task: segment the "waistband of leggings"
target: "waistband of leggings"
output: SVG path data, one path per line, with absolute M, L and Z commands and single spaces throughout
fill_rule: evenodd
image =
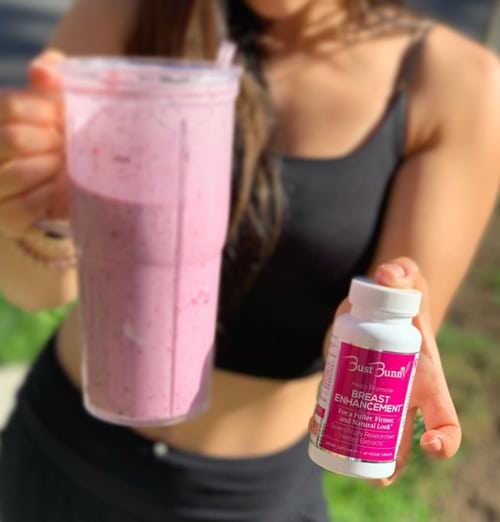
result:
M 165 446 L 158 456 L 157 445 L 126 428 L 105 423 L 89 415 L 84 408 L 81 393 L 65 376 L 55 356 L 54 342 L 51 341 L 34 365 L 20 393 L 18 409 L 30 434 L 47 456 L 62 470 L 83 486 L 108 502 L 121 507 L 125 505 L 130 512 L 143 516 L 147 512 L 150 521 L 164 520 L 166 508 L 172 522 L 177 522 L 174 512 L 180 517 L 179 521 L 189 520 L 194 506 L 201 506 L 209 512 L 217 513 L 213 519 L 228 520 L 227 513 L 232 513 L 230 520 L 246 520 L 250 513 L 263 509 L 275 503 L 277 496 L 292 505 L 300 501 L 300 494 L 306 494 L 308 489 L 317 487 L 321 472 L 307 458 L 307 438 L 303 438 L 290 448 L 272 455 L 254 458 L 212 458 Z M 245 513 L 239 519 L 238 512 Z

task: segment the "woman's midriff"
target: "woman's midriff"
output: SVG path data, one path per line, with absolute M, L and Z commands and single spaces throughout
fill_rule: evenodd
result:
M 283 450 L 295 443 L 306 433 L 308 421 L 313 409 L 317 388 L 320 378 L 318 374 L 304 378 L 285 381 L 254 377 L 214 369 L 211 398 L 208 410 L 198 418 L 174 425 L 142 428 L 130 428 L 146 438 L 179 448 L 209 456 L 226 457 L 242 457 L 261 456 Z M 81 362 L 80 331 L 76 307 L 68 317 L 60 330 L 57 342 L 57 356 L 63 370 L 74 384 L 81 388 Z

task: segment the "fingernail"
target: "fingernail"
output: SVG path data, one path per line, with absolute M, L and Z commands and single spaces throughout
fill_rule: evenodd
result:
M 401 265 L 393 263 L 388 263 L 380 265 L 379 269 L 384 271 L 389 272 L 395 277 L 399 279 L 404 278 L 406 277 L 406 273 L 404 268 Z
M 64 56 L 61 52 L 54 50 L 49 50 L 36 57 L 32 60 L 32 64 L 42 65 L 43 64 L 56 64 L 62 60 Z
M 438 437 L 436 437 L 432 439 L 421 444 L 426 451 L 434 453 L 438 453 L 442 451 L 443 447 L 443 443 L 441 439 Z
M 55 69 L 56 65 L 56 62 L 48 61 L 44 59 L 38 58 L 31 62 L 30 66 L 36 68 L 41 69 L 45 71 L 51 72 Z

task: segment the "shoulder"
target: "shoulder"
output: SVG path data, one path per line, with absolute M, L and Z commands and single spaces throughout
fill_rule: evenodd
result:
M 425 57 L 423 61 L 424 73 L 432 80 L 430 84 L 435 87 L 440 86 L 445 89 L 452 86 L 459 89 L 459 93 L 463 92 L 471 94 L 483 92 L 485 88 L 495 90 L 500 84 L 500 61 L 497 55 L 490 49 L 443 25 L 436 25 L 429 34 L 426 48 Z
M 472 138 L 475 130 L 479 130 L 481 135 L 485 132 L 500 131 L 500 61 L 497 55 L 486 47 L 447 27 L 439 24 L 434 26 L 427 38 L 413 87 L 411 111 L 423 134 L 467 134 Z

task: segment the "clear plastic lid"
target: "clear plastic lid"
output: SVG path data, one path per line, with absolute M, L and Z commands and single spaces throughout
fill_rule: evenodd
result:
M 375 309 L 382 312 L 396 315 L 415 316 L 419 310 L 422 296 L 420 291 L 412 289 L 397 289 L 375 284 L 372 279 L 361 277 L 357 277 L 352 280 L 349 293 L 349 301 L 354 305 Z
M 64 84 L 66 88 L 86 88 L 104 86 L 112 86 L 117 90 L 125 90 L 143 88 L 148 90 L 157 87 L 162 88 L 188 85 L 192 87 L 201 86 L 225 87 L 237 83 L 242 71 L 241 66 L 236 65 L 221 67 L 215 62 L 203 61 L 193 61 L 156 58 L 122 57 L 83 57 L 65 59 L 60 64 Z

